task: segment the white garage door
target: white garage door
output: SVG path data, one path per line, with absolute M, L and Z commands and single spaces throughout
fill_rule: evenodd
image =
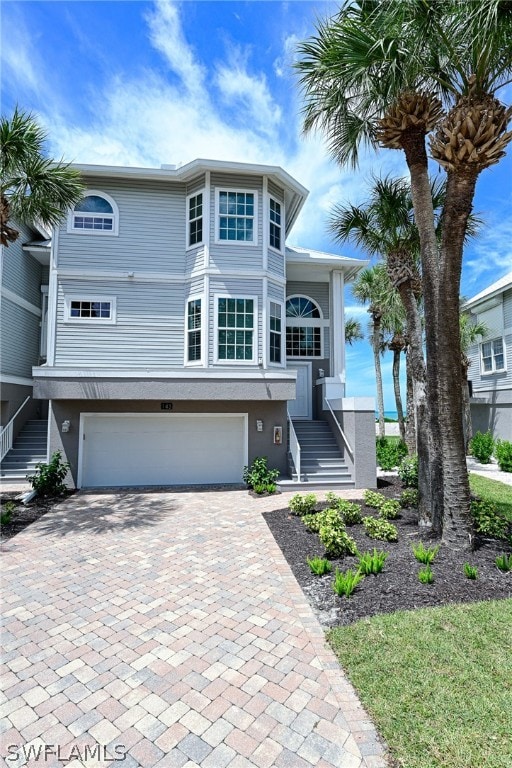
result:
M 241 483 L 244 464 L 247 460 L 246 416 L 241 414 L 202 415 L 160 414 L 83 414 L 82 421 L 81 455 L 79 485 L 83 487 L 225 483 Z

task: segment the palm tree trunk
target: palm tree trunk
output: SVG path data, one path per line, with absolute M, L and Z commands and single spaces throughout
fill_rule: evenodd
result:
M 406 402 L 407 412 L 405 436 L 405 441 L 409 455 L 416 454 L 417 450 L 416 443 L 416 419 L 414 407 L 413 386 L 413 381 L 410 362 L 409 364 L 409 351 L 407 351 L 406 356 Z
M 401 138 L 410 174 L 415 220 L 420 236 L 425 322 L 425 333 L 427 368 L 424 380 L 416 379 L 415 404 L 418 416 L 417 427 L 419 470 L 420 510 L 420 522 L 430 520 L 433 532 L 440 534 L 442 530 L 444 507 L 443 480 L 443 462 L 439 450 L 440 440 L 438 377 L 436 362 L 439 326 L 437 313 L 439 281 L 438 256 L 433 207 L 424 134 L 421 130 L 408 132 Z
M 469 449 L 469 445 L 472 435 L 472 423 L 470 403 L 469 385 L 466 377 L 463 376 L 462 385 L 463 418 L 463 425 L 464 439 L 465 453 L 467 456 Z
M 377 404 L 379 420 L 379 437 L 385 437 L 384 404 L 381 366 L 380 359 L 380 318 L 374 318 L 372 337 L 372 343 L 374 358 L 376 378 Z
M 405 427 L 403 409 L 400 386 L 400 361 L 401 351 L 398 349 L 394 349 L 393 354 L 393 380 L 395 400 L 398 420 L 400 434 L 402 441 L 405 441 Z
M 459 296 L 463 248 L 468 218 L 471 212 L 478 171 L 471 172 L 466 169 L 464 173 L 449 172 L 446 191 L 445 214 L 440 254 L 439 315 L 440 330 L 438 351 L 439 357 L 438 378 L 444 487 L 444 505 L 443 542 L 454 548 L 467 549 L 471 547 L 473 533 L 470 512 L 470 495 L 462 417 L 462 379 L 459 310 Z

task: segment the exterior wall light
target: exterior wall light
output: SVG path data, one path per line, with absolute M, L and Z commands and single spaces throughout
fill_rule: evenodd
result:
M 262 432 L 263 430 L 263 421 L 261 420 L 256 420 L 256 428 L 258 432 Z
M 64 433 L 68 433 L 70 430 L 70 425 L 71 427 L 70 420 L 65 420 L 64 422 L 63 420 L 61 427 L 61 431 Z

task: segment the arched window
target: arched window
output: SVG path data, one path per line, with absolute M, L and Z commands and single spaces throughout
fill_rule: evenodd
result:
M 286 306 L 286 352 L 288 358 L 322 357 L 322 330 L 323 324 L 321 311 L 318 305 L 311 299 L 305 296 L 292 296 L 287 299 Z
M 68 232 L 88 234 L 105 234 L 118 235 L 118 208 L 115 202 L 110 196 L 103 192 L 92 190 L 87 190 L 83 197 L 75 206 L 71 213 L 68 228 Z

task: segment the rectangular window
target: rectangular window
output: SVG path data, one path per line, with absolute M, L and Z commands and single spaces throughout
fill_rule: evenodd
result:
M 113 324 L 116 320 L 116 298 L 99 296 L 95 297 L 66 296 L 65 300 L 65 321 L 72 322 L 84 322 Z
M 270 198 L 270 205 L 269 210 L 270 214 L 269 231 L 269 243 L 271 247 L 281 252 L 281 204 L 272 198 Z
M 218 241 L 225 241 L 244 242 L 254 244 L 256 240 L 256 193 L 222 190 L 218 190 Z
M 270 329 L 270 341 L 269 345 L 270 361 L 272 363 L 281 363 L 282 316 L 281 305 L 274 302 L 270 302 L 270 311 L 269 315 Z
M 321 357 L 321 328 L 317 327 L 292 327 L 286 328 L 286 352 L 288 357 Z
M 187 313 L 187 358 L 189 362 L 200 361 L 201 357 L 201 299 L 195 299 L 188 302 Z
M 81 230 L 90 230 L 113 231 L 113 216 L 87 216 L 74 214 L 73 221 L 73 228 Z
M 218 312 L 217 319 L 218 361 L 253 361 L 255 352 L 254 345 L 254 336 L 255 316 L 254 312 L 255 300 L 246 298 L 218 298 L 217 308 Z
M 505 357 L 503 340 L 499 338 L 481 344 L 481 360 L 482 372 L 483 374 L 499 372 L 505 370 Z
M 203 193 L 199 193 L 188 198 L 188 245 L 192 246 L 202 242 L 203 238 Z

